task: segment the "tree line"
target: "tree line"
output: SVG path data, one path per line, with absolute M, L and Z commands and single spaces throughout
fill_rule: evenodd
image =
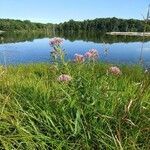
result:
M 31 22 L 28 20 L 23 21 L 19 20 L 7 19 L 0 19 L 0 30 L 5 31 L 27 31 L 42 30 L 48 31 L 52 30 L 53 26 L 53 24 L 49 23 L 48 24 L 36 23 Z
M 48 24 L 39 23 L 35 23 L 31 22 L 28 20 L 23 21 L 19 20 L 7 19 L 0 19 L 0 30 L 5 31 L 30 31 L 39 30 L 51 32 L 53 31 L 60 32 L 68 32 L 89 31 L 87 32 L 92 31 L 113 32 L 143 32 L 146 28 L 146 31 L 150 31 L 150 21 L 146 21 L 148 22 L 146 24 L 145 21 L 133 19 L 120 19 L 113 17 L 115 18 L 99 18 L 92 20 L 77 21 L 71 20 L 70 21 L 58 24 L 46 23 Z
M 100 18 L 92 20 L 78 21 L 70 20 L 70 21 L 58 24 L 55 26 L 55 30 L 59 32 L 78 31 L 94 31 L 111 32 L 143 32 L 145 28 L 147 30 L 145 31 L 150 31 L 150 21 L 149 21 L 146 23 L 145 21 L 133 19 L 119 19 L 114 17 L 112 18 Z

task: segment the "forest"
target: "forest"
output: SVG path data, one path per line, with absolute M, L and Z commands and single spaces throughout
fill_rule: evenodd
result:
M 149 31 L 150 31 L 150 21 L 137 20 L 133 19 L 120 19 L 113 17 L 115 18 L 100 18 L 92 20 L 77 21 L 71 20 L 67 22 L 61 23 L 55 26 L 56 31 L 64 31 L 62 32 L 69 31 L 94 31 L 111 32 L 143 32 L 144 30 Z
M 48 24 L 38 23 L 34 23 L 28 20 L 23 21 L 19 20 L 7 19 L 0 19 L 0 30 L 5 31 L 32 31 L 36 30 L 53 31 L 55 30 L 57 32 L 66 32 L 89 31 L 93 31 L 110 32 L 114 32 L 112 31 L 119 32 L 137 32 L 150 31 L 150 21 L 145 22 L 147 21 L 132 19 L 119 19 L 114 17 L 112 18 L 99 18 L 92 20 L 77 21 L 71 20 L 70 21 L 58 24 L 46 23 Z
M 0 30 L 5 31 L 27 31 L 42 30 L 46 30 L 44 31 L 52 30 L 53 24 L 50 23 L 46 24 L 38 23 L 34 23 L 28 20 L 21 21 L 21 20 L 5 19 L 0 19 Z

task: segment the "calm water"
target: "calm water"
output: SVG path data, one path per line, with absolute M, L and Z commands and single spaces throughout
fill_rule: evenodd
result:
M 141 53 L 142 42 L 142 38 L 132 37 L 126 37 L 124 36 L 120 37 L 108 36 L 98 33 L 100 34 L 90 33 L 92 34 L 87 33 L 83 33 L 71 34 L 65 33 L 57 35 L 64 39 L 63 48 L 65 49 L 67 56 L 66 54 L 66 59 L 68 60 L 72 60 L 74 56 L 75 52 L 76 53 L 84 54 L 87 50 L 94 48 L 98 50 L 100 54 L 100 60 L 107 62 L 114 63 L 119 64 L 117 63 L 126 64 L 136 64 L 140 62 L 138 61 L 142 61 L 146 67 L 150 67 L 150 39 L 145 39 L 143 50 Z M 0 35 L 1 42 L 0 43 L 0 63 L 3 64 L 16 64 L 29 63 L 46 62 L 50 62 L 50 51 L 51 47 L 49 45 L 49 39 L 53 37 L 53 35 L 39 34 L 23 34 L 17 33 L 19 34 L 12 34 Z

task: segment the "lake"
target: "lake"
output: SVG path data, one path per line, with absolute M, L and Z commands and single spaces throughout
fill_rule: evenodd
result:
M 146 67 L 150 67 L 150 37 L 146 37 L 143 44 L 143 41 L 142 37 L 115 36 L 107 35 L 100 33 L 85 33 L 79 32 L 81 33 L 60 33 L 56 34 L 34 33 L 5 33 L 0 36 L 0 64 L 4 64 L 8 65 L 11 64 L 15 65 L 18 64 L 22 64 L 46 62 L 50 62 L 50 52 L 51 48 L 49 44 L 50 39 L 55 36 L 60 37 L 64 39 L 62 46 L 65 50 L 66 54 L 66 59 L 71 61 L 74 57 L 74 54 L 78 53 L 79 54 L 83 54 L 87 51 L 94 48 L 98 50 L 100 55 L 100 60 L 106 62 L 118 64 L 137 64 L 140 62 Z M 143 45 L 143 49 L 141 50 L 142 45 Z

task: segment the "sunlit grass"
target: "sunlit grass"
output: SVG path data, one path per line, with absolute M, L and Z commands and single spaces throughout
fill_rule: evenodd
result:
M 68 65 L 69 74 L 72 78 L 71 82 L 66 83 L 62 83 L 57 80 L 58 76 L 66 72 L 62 65 L 57 68 L 49 64 L 41 64 L 25 65 L 13 67 L 8 67 L 7 70 L 1 70 L 2 74 L 0 74 L 0 149 L 43 149 L 91 149 L 146 149 L 144 150 L 150 149 L 150 99 L 150 73 L 144 73 L 143 69 L 139 67 L 121 66 L 122 76 L 117 76 L 106 73 L 110 65 L 101 63 L 89 64 L 74 64 L 76 63 Z

